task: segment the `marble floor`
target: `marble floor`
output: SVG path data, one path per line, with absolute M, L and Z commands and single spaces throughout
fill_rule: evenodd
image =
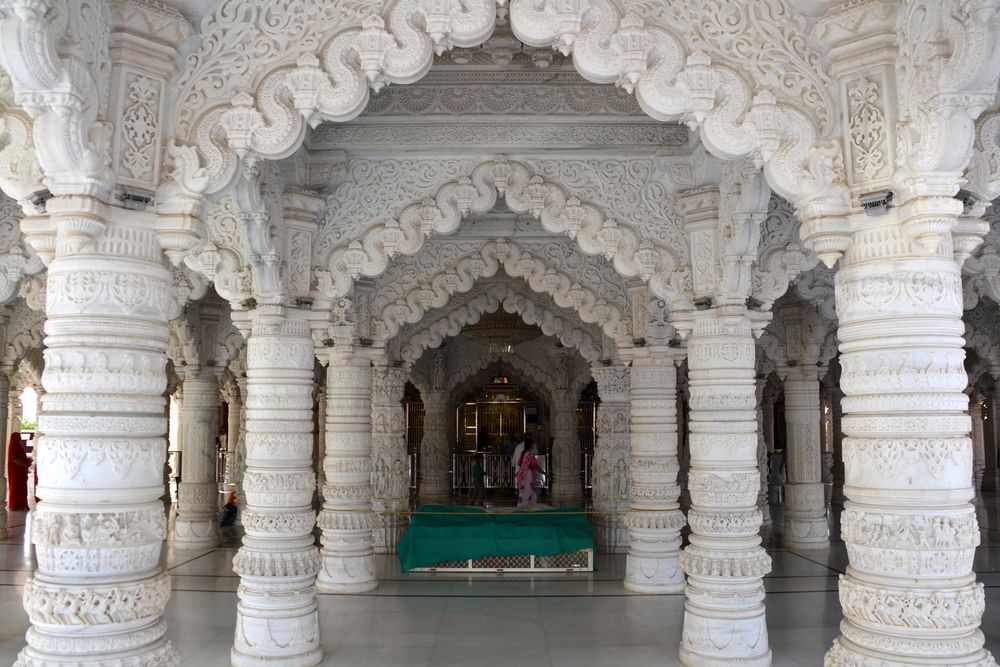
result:
M 395 557 L 378 557 L 380 588 L 371 594 L 350 596 L 321 595 L 319 605 L 326 659 L 323 664 L 348 667 L 529 665 L 533 667 L 661 667 L 679 665 L 677 654 L 683 614 L 683 595 L 646 596 L 627 593 L 621 586 L 625 556 L 598 556 L 594 573 L 587 575 L 487 575 L 401 574 Z M 765 536 L 775 566 L 766 580 L 768 625 L 775 666 L 817 666 L 836 633 L 840 615 L 835 585 L 847 562 L 843 544 L 836 539 L 828 550 L 796 551 L 779 548 L 780 530 L 774 527 Z M 239 536 L 231 532 L 224 547 L 203 551 L 164 550 L 174 592 L 167 610 L 169 634 L 186 667 L 228 666 L 235 619 L 237 578 L 230 569 Z M 30 547 L 25 546 L 25 514 L 10 515 L 10 535 L 0 546 L 0 664 L 12 664 L 23 643 L 27 620 L 21 606 L 22 585 L 33 565 Z M 997 498 L 992 495 L 979 501 L 983 538 L 975 566 L 986 588 L 987 606 L 983 624 L 989 650 L 1000 656 L 1000 515 Z

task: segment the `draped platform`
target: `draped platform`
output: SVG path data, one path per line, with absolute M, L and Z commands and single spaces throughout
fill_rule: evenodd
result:
M 411 519 L 411 524 L 396 549 L 404 571 L 434 566 L 439 564 L 501 556 L 520 556 L 549 557 L 594 549 L 593 531 L 585 511 L 581 509 L 562 509 L 517 511 L 488 511 L 480 508 L 438 505 L 420 506 Z

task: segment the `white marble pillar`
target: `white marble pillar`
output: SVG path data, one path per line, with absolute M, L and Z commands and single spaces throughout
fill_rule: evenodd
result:
M 377 523 L 374 533 L 374 546 L 377 553 L 395 553 L 396 546 L 408 522 L 405 512 L 409 509 L 409 488 L 407 470 L 407 454 L 405 438 L 405 418 L 402 400 L 408 372 L 405 368 L 379 366 L 373 370 L 372 393 L 372 476 L 373 502 Z
M 765 618 L 763 577 L 771 568 L 770 558 L 761 546 L 759 531 L 762 520 L 757 504 L 760 481 L 757 456 L 754 335 L 768 322 L 765 314 L 748 311 L 742 306 L 722 306 L 690 313 L 688 352 L 690 399 L 690 467 L 689 484 L 692 504 L 687 518 L 691 528 L 690 541 L 681 558 L 681 565 L 688 577 L 680 657 L 683 664 L 693 666 L 733 664 L 762 667 L 772 664 Z
M 234 312 L 233 319 L 244 330 L 251 328 L 247 344 L 246 423 L 246 468 L 243 481 L 246 504 L 243 518 L 244 536 L 242 545 L 233 562 L 233 570 L 240 576 L 235 641 L 231 656 L 232 666 L 243 667 L 282 663 L 304 667 L 321 663 L 315 581 L 320 563 L 312 532 L 316 516 L 311 506 L 316 479 L 312 470 L 314 353 L 309 321 L 291 318 L 302 311 L 287 312 L 280 306 L 258 306 L 252 313 Z
M 190 370 L 183 381 L 184 400 L 182 409 L 181 426 L 183 434 L 182 476 L 178 491 L 177 516 L 175 521 L 173 541 L 176 549 L 202 549 L 215 547 L 221 542 L 218 520 L 218 485 L 216 479 L 216 465 L 215 448 L 219 430 L 218 415 L 219 383 L 214 371 Z
M 364 350 L 345 345 L 328 348 L 326 449 L 323 465 L 327 482 L 323 489 L 324 502 L 319 522 L 322 532 L 322 566 L 318 580 L 319 590 L 330 593 L 360 593 L 374 590 L 377 586 L 372 539 L 375 522 L 372 508 L 371 463 L 372 443 L 372 371 L 370 358 Z
M 420 472 L 419 495 L 421 503 L 448 501 L 451 495 L 451 451 L 447 437 L 448 411 L 448 394 L 441 390 L 431 390 L 424 393 L 421 397 L 424 408 L 423 437 L 420 446 Z
M 991 665 L 979 627 L 984 607 L 984 591 L 971 568 L 980 537 L 970 483 L 973 457 L 964 364 L 961 279 L 948 233 L 932 253 L 910 235 L 911 225 L 944 221 L 960 206 L 954 199 L 916 198 L 876 225 L 869 218 L 853 238 L 835 276 L 842 374 L 845 487 L 846 500 L 840 530 L 850 559 L 847 573 L 840 578 L 839 595 L 844 616 L 839 636 L 826 656 L 826 665 L 950 665 Z M 938 209 L 940 217 L 924 218 Z
M 986 447 L 983 416 L 983 402 L 982 393 L 974 387 L 970 393 L 970 407 L 969 411 L 972 425 L 971 434 L 973 449 L 972 487 L 977 493 L 982 484 L 986 466 Z
M 316 408 L 318 417 L 317 422 L 316 449 L 314 453 L 314 468 L 317 474 L 317 484 L 318 492 L 314 501 L 317 511 L 322 510 L 323 496 L 323 490 L 326 484 L 326 476 L 323 465 L 325 458 L 326 447 L 327 419 L 327 392 L 324 379 L 324 386 L 316 388 Z
M 46 391 L 35 455 L 39 462 L 39 504 L 33 515 L 31 535 L 39 565 L 25 585 L 23 602 L 32 624 L 17 663 L 20 667 L 63 665 L 115 665 L 124 667 L 177 664 L 177 658 L 165 635 L 164 609 L 170 596 L 170 580 L 161 567 L 161 547 L 166 531 L 162 481 L 165 447 L 164 389 L 171 279 L 152 228 L 122 212 L 112 224 L 105 208 L 90 199 L 56 197 L 46 204 L 51 224 L 59 230 L 55 256 L 48 266 L 45 368 L 42 377 Z M 75 235 L 95 225 L 107 225 L 95 240 Z
M 239 435 L 236 443 L 234 480 L 237 493 L 237 513 L 235 524 L 242 525 L 244 513 L 246 509 L 246 498 L 244 490 L 244 480 L 247 462 L 246 438 L 248 382 L 245 375 L 236 379 L 241 399 L 239 413 Z
M 633 359 L 630 376 L 631 398 L 630 441 L 631 453 L 629 465 L 631 509 L 625 520 L 629 533 L 629 546 L 623 587 L 631 591 L 657 594 L 682 592 L 686 583 L 678 562 L 681 552 L 681 529 L 687 524 L 679 505 L 680 488 L 678 484 L 677 374 L 675 363 L 676 352 L 667 348 L 642 348 Z
M 845 500 L 844 491 L 844 485 L 845 477 L 843 453 L 843 439 L 842 420 L 843 414 L 842 405 L 843 393 L 838 385 L 832 392 L 831 423 L 833 454 L 831 501 L 831 506 L 842 508 Z
M 993 492 L 1000 490 L 1000 466 L 998 466 L 998 450 L 997 407 L 997 390 L 995 388 L 985 393 L 986 420 L 984 424 L 984 435 L 986 463 L 982 487 L 982 491 Z
M 767 383 L 767 375 L 757 378 L 755 386 L 756 410 L 756 421 L 757 449 L 756 456 L 760 479 L 760 489 L 758 493 L 757 506 L 761 513 L 762 519 L 762 525 L 768 525 L 771 521 L 768 491 L 769 471 L 769 448 L 764 433 L 764 422 L 765 418 L 763 404 Z
M 0 493 L 3 500 L 0 504 L 0 536 L 6 536 L 8 523 L 7 509 L 8 505 L 7 464 L 7 446 L 9 439 L 9 431 L 2 431 L 0 435 L 0 467 L 4 471 L 0 478 Z M 8 374 L 4 369 L 0 369 L 0 425 L 6 425 L 8 421 L 8 414 L 10 381 Z
M 597 410 L 595 451 L 592 467 L 592 500 L 594 513 L 595 539 L 598 547 L 608 553 L 627 553 L 629 546 L 629 537 L 624 521 L 630 507 L 629 486 L 630 441 L 630 368 L 623 365 L 593 366 L 592 373 L 597 384 L 600 401 Z
M 552 448 L 553 469 L 551 491 L 551 501 L 577 507 L 582 503 L 583 493 L 581 475 L 581 453 L 577 427 L 576 409 L 579 403 L 579 394 L 562 388 L 552 392 L 550 408 L 553 441 Z
M 230 380 L 227 384 L 226 398 L 227 402 L 227 428 L 225 465 L 224 476 L 224 483 L 227 493 L 236 488 L 237 451 L 240 438 L 242 404 L 243 400 L 237 382 Z
M 802 365 L 782 369 L 785 401 L 787 474 L 782 532 L 782 543 L 785 547 L 799 549 L 823 548 L 829 545 L 829 530 L 825 502 L 825 491 L 822 479 L 822 461 L 820 435 L 820 386 L 817 366 Z

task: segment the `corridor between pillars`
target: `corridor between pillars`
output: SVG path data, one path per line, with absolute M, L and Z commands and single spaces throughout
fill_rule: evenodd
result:
M 629 533 L 629 545 L 624 582 L 626 590 L 645 593 L 676 593 L 685 590 L 684 574 L 678 563 L 681 551 L 681 529 L 687 524 L 679 506 L 680 489 L 678 484 L 677 373 L 674 359 L 682 354 L 679 350 L 668 348 L 646 348 L 637 351 L 631 367 L 631 406 L 630 511 L 625 520 Z
M 785 547 L 803 549 L 826 547 L 829 543 L 829 528 L 827 520 L 824 485 L 822 479 L 822 461 L 820 445 L 820 386 L 817 367 L 813 365 L 801 365 L 781 370 L 785 376 L 783 381 L 788 463 L 786 467 L 788 478 L 786 482 L 782 542 Z
M 372 444 L 372 369 L 368 350 L 351 347 L 349 335 L 342 338 L 335 336 L 338 345 L 327 350 L 327 390 L 326 445 L 323 465 L 326 481 L 323 491 L 324 504 L 319 520 L 322 531 L 322 564 L 318 584 L 321 591 L 331 593 L 361 593 L 376 589 L 373 543 L 373 530 L 376 524 L 372 509 L 371 464 Z
M 680 657 L 683 664 L 695 667 L 730 662 L 762 667 L 772 664 L 765 618 L 763 576 L 771 570 L 771 560 L 762 547 L 759 532 L 762 519 L 757 504 L 760 482 L 757 461 L 755 337 L 769 320 L 769 314 L 749 311 L 744 306 L 719 306 L 689 314 L 691 321 L 678 322 L 678 330 L 688 329 L 690 464 L 688 487 L 692 502 L 687 518 L 691 528 L 690 543 L 681 556 L 681 566 L 688 577 Z
M 250 313 L 235 311 L 232 320 L 242 329 L 250 328 L 247 350 L 246 423 L 245 427 L 246 463 L 243 484 L 246 500 L 243 543 L 233 562 L 233 569 L 240 577 L 235 642 L 232 652 L 232 664 L 237 667 L 283 663 L 303 667 L 319 664 L 321 655 L 315 584 L 320 559 L 314 543 L 315 512 L 311 509 L 316 478 L 312 470 L 314 353 L 309 321 L 291 318 L 303 311 L 286 312 L 282 306 L 260 306 Z
M 995 665 L 983 648 L 984 638 L 978 627 L 984 610 L 984 592 L 971 569 L 980 537 L 970 483 L 972 455 L 964 363 L 961 280 L 948 235 L 930 252 L 903 231 L 907 223 L 916 224 L 934 207 L 933 199 L 916 199 L 876 226 L 870 222 L 854 235 L 835 278 L 842 370 L 845 489 L 846 500 L 840 530 L 851 561 L 838 592 L 844 615 L 840 635 L 826 657 L 826 665 Z M 948 197 L 933 225 L 962 210 L 960 204 Z
M 152 229 L 109 222 L 104 207 L 88 199 L 56 197 L 47 203 L 52 224 L 58 229 L 57 252 L 48 269 L 45 367 L 42 380 L 46 391 L 39 429 L 43 434 L 37 444 L 40 501 L 32 516 L 31 536 L 37 559 L 37 570 L 25 584 L 23 601 L 32 625 L 17 663 L 20 667 L 83 664 L 129 667 L 178 664 L 173 649 L 165 639 L 164 609 L 170 596 L 170 582 L 160 565 L 161 545 L 167 529 L 162 501 L 166 422 L 164 411 L 165 372 L 171 280 Z M 108 226 L 96 240 L 73 234 L 89 223 Z
M 176 548 L 211 548 L 217 546 L 220 541 L 218 518 L 218 485 L 216 481 L 216 469 L 215 446 L 218 435 L 218 413 L 219 383 L 212 370 L 202 371 L 194 370 L 183 382 L 183 401 L 181 411 L 182 444 L 183 448 L 181 482 L 178 489 L 178 511 L 175 526 L 174 543 Z

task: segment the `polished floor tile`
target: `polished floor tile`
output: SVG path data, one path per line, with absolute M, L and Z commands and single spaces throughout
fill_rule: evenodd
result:
M 435 667 L 527 664 L 536 667 L 668 667 L 680 664 L 677 653 L 684 613 L 684 595 L 646 596 L 629 593 L 622 588 L 625 556 L 598 556 L 594 573 L 474 575 L 400 572 L 396 557 L 377 557 L 380 587 L 371 593 L 351 596 L 321 595 L 318 602 L 326 665 L 341 667 Z M 765 579 L 768 627 L 774 667 L 810 667 L 822 664 L 822 656 L 836 635 L 841 617 L 836 589 L 838 578 L 847 566 L 846 550 L 840 541 L 823 550 L 791 550 L 780 547 L 780 507 L 774 507 L 776 524 L 764 532 L 764 541 L 772 558 L 773 570 Z M 166 545 L 163 559 L 172 577 L 173 595 L 166 611 L 170 637 L 185 667 L 224 667 L 229 664 L 239 580 L 231 567 L 239 542 L 238 531 L 228 531 L 221 548 L 180 551 Z M 0 664 L 11 664 L 24 643 L 28 623 L 20 602 L 24 582 L 35 565 L 31 548 L 25 546 L 24 514 L 11 514 L 9 539 L 0 541 Z M 978 505 L 984 544 L 977 550 L 975 564 L 986 590 L 987 608 L 982 622 L 988 649 L 1000 655 L 1000 525 L 997 499 L 990 496 Z

